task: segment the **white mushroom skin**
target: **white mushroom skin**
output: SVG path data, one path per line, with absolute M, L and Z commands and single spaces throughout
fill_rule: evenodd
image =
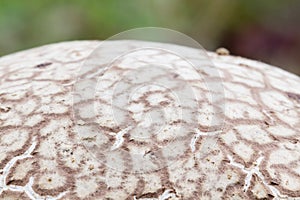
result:
M 99 45 L 100 41 L 75 41 L 48 45 L 9 55 L 0 58 L 0 199 L 142 199 L 231 199 L 300 199 L 300 77 L 264 63 L 225 54 L 207 53 L 219 71 L 224 88 L 225 98 L 225 125 L 218 137 L 217 143 L 211 147 L 209 154 L 202 157 L 200 148 L 205 137 L 212 137 L 205 132 L 207 124 L 200 120 L 198 128 L 190 139 L 190 150 L 184 155 L 184 159 L 179 159 L 171 165 L 152 173 L 136 174 L 110 168 L 96 159 L 85 147 L 76 133 L 75 125 L 82 126 L 84 122 L 74 120 L 72 107 L 73 103 L 72 90 L 82 62 Z M 120 133 L 112 149 L 131 147 L 126 137 L 131 134 L 129 129 L 124 133 L 102 120 L 103 129 L 110 137 Z M 134 48 L 140 46 L 138 41 L 115 41 Z M 162 61 L 167 60 L 165 56 L 156 54 L 143 56 Z M 209 91 L 199 90 L 201 96 L 205 97 Z M 177 65 L 176 61 L 169 59 L 170 64 Z M 84 140 L 94 140 L 88 137 Z M 203 111 L 204 116 L 208 114 Z

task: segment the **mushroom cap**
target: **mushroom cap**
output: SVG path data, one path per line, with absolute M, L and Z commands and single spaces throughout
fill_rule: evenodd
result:
M 208 80 L 222 83 L 224 99 L 224 111 L 222 117 L 222 129 L 217 135 L 211 134 L 210 125 L 212 125 L 210 107 L 218 106 L 211 103 L 209 97 L 210 92 L 202 83 L 189 80 L 190 74 L 186 74 L 187 84 L 191 84 L 199 101 L 199 110 L 196 111 L 198 122 L 194 122 L 195 130 L 187 136 L 178 136 L 169 147 L 176 149 L 177 142 L 187 146 L 176 159 L 176 151 L 173 155 L 171 161 L 157 169 L 138 173 L 134 170 L 139 163 L 134 162 L 133 152 L 145 151 L 144 156 L 155 157 L 160 161 L 166 159 L 166 154 L 159 152 L 158 148 L 166 144 L 173 130 L 169 128 L 163 133 L 151 136 L 152 142 L 134 141 L 130 137 L 132 130 L 122 126 L 117 126 L 112 120 L 106 97 L 119 80 L 113 77 L 122 77 L 122 70 L 133 64 L 150 59 L 186 69 L 187 67 L 179 60 L 154 51 L 145 52 L 116 63 L 103 75 L 108 79 L 102 79 L 104 88 L 97 97 L 101 99 L 84 102 L 76 101 L 74 90 L 85 61 L 100 43 L 107 46 L 121 45 L 129 48 L 138 48 L 141 42 L 135 41 L 76 41 L 48 45 L 0 57 L 0 199 L 157 199 L 161 200 L 172 199 L 300 199 L 300 77 L 273 66 L 260 62 L 230 55 L 208 52 L 208 56 L 218 71 L 218 75 L 204 72 L 200 75 Z M 168 108 L 169 104 L 164 103 L 158 94 L 152 98 L 153 93 L 145 92 L 134 102 L 145 109 L 150 108 L 155 101 Z M 103 137 L 93 136 L 94 124 L 87 119 L 96 118 Z M 116 146 L 102 146 L 94 151 L 95 147 L 88 144 L 95 142 L 106 142 Z M 172 45 L 179 49 L 197 54 L 198 50 L 187 47 Z M 115 149 L 122 149 L 110 157 L 112 164 L 108 163 L 107 153 Z M 100 110 L 94 113 L 88 112 L 91 105 Z M 131 114 L 139 111 L 140 107 L 132 107 Z M 162 49 L 167 44 L 158 44 Z M 191 55 L 191 59 L 200 59 Z

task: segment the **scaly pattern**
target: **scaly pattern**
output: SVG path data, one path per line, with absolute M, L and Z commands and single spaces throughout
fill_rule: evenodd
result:
M 98 101 L 73 102 L 72 90 L 82 63 L 101 42 L 95 41 L 76 41 L 48 45 L 9 55 L 0 58 L 0 199 L 142 199 L 276 199 L 300 199 L 300 78 L 278 68 L 259 62 L 243 58 L 209 52 L 209 56 L 219 72 L 218 76 L 205 71 L 200 72 L 209 82 L 221 81 L 224 87 L 225 103 L 224 120 L 225 124 L 221 132 L 214 133 L 212 117 L 213 111 L 218 106 L 211 101 L 210 92 L 203 82 L 196 81 L 189 75 L 187 65 L 176 57 L 167 55 L 159 51 L 148 51 L 138 56 L 134 54 L 121 60 L 109 69 L 103 76 L 103 88 L 97 91 Z M 145 151 L 145 156 L 159 156 L 165 160 L 164 154 L 159 154 L 154 150 L 157 144 L 161 145 L 172 136 L 167 133 L 153 137 L 153 144 L 142 144 L 138 141 L 131 140 L 132 130 L 116 126 L 113 121 L 109 106 L 110 93 L 121 76 L 129 69 L 149 60 L 171 65 L 175 68 L 179 69 L 196 92 L 200 105 L 197 116 L 199 121 L 192 135 L 178 137 L 188 141 L 186 151 L 181 152 L 181 157 L 165 167 L 159 170 L 143 174 L 139 173 L 127 173 L 135 167 L 135 157 L 129 151 Z M 160 88 L 150 88 L 150 92 L 143 92 L 134 97 L 136 101 L 128 108 L 132 110 L 132 120 L 137 123 L 141 123 L 142 115 L 151 111 L 151 107 L 161 104 L 171 113 L 172 99 L 168 92 Z M 101 162 L 83 145 L 98 141 L 94 134 L 94 125 L 88 122 L 96 119 L 103 134 L 114 146 L 107 147 L 114 153 L 120 148 L 129 152 L 125 155 L 116 155 L 116 162 L 122 164 L 117 170 L 111 167 L 106 155 L 101 155 Z M 139 47 L 139 41 L 115 41 L 103 43 L 103 49 L 112 44 L 124 45 L 131 49 Z M 204 146 L 217 137 L 216 141 L 205 155 L 200 154 Z M 197 59 L 198 50 L 177 46 L 183 50 L 192 52 L 190 59 Z M 74 119 L 73 104 L 82 108 L 78 114 L 82 119 Z M 86 137 L 81 137 L 76 134 L 78 129 L 86 130 Z M 93 105 L 100 111 L 93 114 L 86 112 Z M 85 75 L 94 75 L 96 71 L 87 71 Z M 157 44 L 163 49 L 165 44 Z M 175 117 L 174 124 L 179 123 Z M 143 125 L 147 126 L 147 119 Z

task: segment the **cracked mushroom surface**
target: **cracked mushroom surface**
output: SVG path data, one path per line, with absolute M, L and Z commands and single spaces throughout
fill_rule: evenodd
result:
M 119 127 L 112 122 L 107 95 L 100 92 L 94 101 L 74 102 L 72 91 L 83 62 L 100 43 L 99 41 L 75 41 L 48 45 L 16 53 L 0 58 L 0 199 L 117 199 L 139 200 L 212 199 L 300 199 L 300 77 L 261 62 L 233 56 L 208 52 L 209 57 L 219 72 L 219 78 L 204 71 L 202 75 L 209 80 L 221 81 L 224 89 L 225 104 L 224 109 L 224 125 L 221 131 L 211 134 L 210 108 L 216 106 L 209 101 L 209 92 L 202 82 L 196 82 L 191 79 L 185 80 L 194 88 L 199 99 L 198 122 L 194 122 L 194 131 L 187 136 L 180 136 L 171 147 L 176 149 L 176 142 L 183 138 L 187 141 L 185 150 L 176 161 L 166 164 L 159 169 L 143 173 L 131 173 L 135 167 L 134 156 L 131 152 L 145 151 L 144 156 L 158 156 L 164 161 L 166 154 L 154 152 L 172 135 L 172 128 L 151 138 L 152 144 L 131 139 L 132 127 Z M 156 51 L 148 51 L 141 57 L 134 55 L 120 61 L 108 70 L 103 83 L 106 88 L 102 91 L 112 91 L 117 81 L 114 77 L 121 77 L 124 70 L 148 59 L 173 65 L 185 70 L 185 65 L 178 60 Z M 133 121 L 138 119 L 138 113 L 145 113 L 157 104 L 172 108 L 168 100 L 172 99 L 164 89 L 160 91 L 145 92 L 139 94 L 130 108 Z M 116 169 L 109 165 L 105 154 L 94 155 L 86 145 L 93 142 L 109 141 L 108 151 L 123 150 L 116 157 L 123 165 Z M 140 42 L 134 41 L 111 41 L 106 43 L 122 45 L 132 48 L 138 47 Z M 98 136 L 93 134 L 94 118 L 105 139 L 101 141 Z M 217 139 L 206 154 L 202 154 L 202 148 L 213 137 Z M 89 114 L 87 107 L 95 104 L 99 112 Z M 193 52 L 197 55 L 197 50 L 176 45 L 176 48 Z M 77 106 L 80 118 L 74 118 L 74 106 Z M 77 131 L 83 128 L 86 136 L 78 135 Z M 165 44 L 160 44 L 162 49 Z M 179 122 L 173 121 L 175 125 Z

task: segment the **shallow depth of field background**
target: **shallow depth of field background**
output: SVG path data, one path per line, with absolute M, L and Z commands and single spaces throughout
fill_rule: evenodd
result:
M 83 0 L 56 1 L 36 0 L 0 0 L 0 56 L 21 50 L 50 43 L 70 40 L 105 39 L 122 31 L 137 27 L 154 26 L 169 28 L 182 32 L 195 39 L 208 50 L 213 50 L 222 46 L 228 48 L 232 54 L 239 55 L 273 64 L 300 75 L 300 0 L 244 0 L 191 0 L 187 1 L 179 0 Z

